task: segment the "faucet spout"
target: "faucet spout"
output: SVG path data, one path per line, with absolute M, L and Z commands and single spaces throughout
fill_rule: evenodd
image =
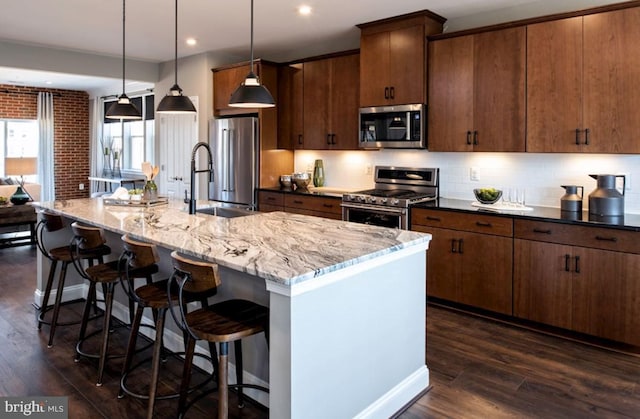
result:
M 198 142 L 194 147 L 192 151 L 191 160 L 191 166 L 190 193 L 191 191 L 189 202 L 189 214 L 195 214 L 196 210 L 195 187 L 195 179 L 197 173 L 209 173 L 209 182 L 214 182 L 214 176 L 211 150 L 209 146 L 206 142 Z M 208 161 L 207 169 L 196 170 L 196 157 L 198 150 L 203 147 L 206 149 Z

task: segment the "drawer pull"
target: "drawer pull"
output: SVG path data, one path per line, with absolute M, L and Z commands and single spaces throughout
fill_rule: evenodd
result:
M 325 203 L 324 202 L 323 207 L 328 208 L 333 208 L 334 206 L 333 204 L 329 204 Z
M 471 135 L 472 135 L 471 131 L 467 131 L 466 137 L 466 141 L 467 145 L 471 145 L 472 144 L 471 139 Z
M 458 242 L 458 253 L 463 254 L 463 239 L 459 239 Z
M 483 222 L 477 221 L 476 224 L 477 226 L 484 227 L 492 227 L 492 224 L 489 222 Z
M 579 264 L 580 260 L 580 256 L 575 256 L 575 273 L 580 273 L 580 266 Z
M 266 199 L 269 201 L 274 201 L 277 199 L 274 197 L 267 197 Z
M 617 238 L 615 237 L 611 237 L 595 236 L 596 240 L 600 241 L 617 242 Z
M 553 232 L 549 229 L 545 230 L 537 228 L 534 228 L 533 231 L 535 233 L 546 234 L 550 234 Z
M 300 205 L 303 204 L 303 201 L 297 200 L 293 200 L 293 203 L 296 204 Z
M 455 239 L 451 239 L 451 253 L 457 253 L 457 250 L 456 246 L 457 240 Z
M 442 220 L 438 217 L 428 216 L 426 216 L 426 220 L 433 221 L 441 222 L 440 221 Z
M 570 272 L 570 256 L 569 254 L 565 254 L 565 270 L 566 272 Z

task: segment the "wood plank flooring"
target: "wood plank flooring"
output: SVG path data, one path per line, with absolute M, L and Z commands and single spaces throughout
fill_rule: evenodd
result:
M 437 307 L 430 306 L 428 310 L 427 331 L 428 341 L 427 358 L 432 388 L 398 417 L 403 419 L 438 418 L 640 418 L 640 358 L 581 344 Z M 145 418 L 146 402 L 129 397 L 117 400 L 121 359 L 110 360 L 102 387 L 95 387 L 96 366 L 94 362 L 85 360 L 78 363 L 73 362 L 77 326 L 59 328 L 53 348 L 47 349 L 48 325 L 37 331 L 32 301 L 35 284 L 35 250 L 27 246 L 0 250 L 0 396 L 40 395 L 69 396 L 70 418 Z M 189 411 L 187 418 L 209 418 L 215 416 L 216 400 L 214 393 L 200 401 Z M 180 363 L 171 359 L 163 370 L 162 390 L 166 391 L 176 386 L 179 379 Z M 231 395 L 232 418 L 266 418 L 269 413 L 249 403 L 244 409 L 236 409 Z M 175 418 L 176 399 L 157 402 L 155 418 Z M 124 348 L 127 329 L 115 333 L 113 349 Z

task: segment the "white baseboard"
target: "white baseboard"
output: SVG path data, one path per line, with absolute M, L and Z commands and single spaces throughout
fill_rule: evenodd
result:
M 75 284 L 77 285 L 65 286 L 62 298 L 62 302 L 66 302 L 85 298 L 88 291 L 88 284 Z M 44 297 L 44 290 L 36 289 L 34 293 L 34 301 L 35 305 L 39 307 L 42 305 Z M 54 304 L 57 293 L 57 289 L 52 289 L 49 299 L 48 304 L 50 305 Z
M 369 406 L 353 418 L 360 419 L 388 418 L 392 416 L 404 407 L 429 386 L 429 371 L 426 365 L 421 367 Z

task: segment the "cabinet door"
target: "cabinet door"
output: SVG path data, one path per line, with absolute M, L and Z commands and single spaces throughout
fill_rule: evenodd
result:
M 474 36 L 474 128 L 473 151 L 488 151 L 511 152 L 525 151 L 525 92 L 526 28 L 521 27 L 481 33 Z
M 513 278 L 514 316 L 571 330 L 572 316 L 572 247 L 564 245 L 517 239 L 514 242 L 514 274 Z
M 461 273 L 462 264 L 459 255 L 454 249 L 460 233 L 452 230 L 420 226 L 416 226 L 414 230 L 431 233 L 432 237 L 427 254 L 427 276 L 426 280 L 427 288 L 427 295 L 434 297 L 456 302 L 459 301 L 459 280 Z
M 526 148 L 528 152 L 576 152 L 583 151 L 583 133 L 576 134 L 576 130 L 582 130 L 582 71 L 583 67 L 582 16 L 530 25 L 527 28 L 527 131 Z
M 576 247 L 574 247 L 574 260 L 579 257 L 574 268 L 573 297 L 573 330 L 604 338 L 640 346 L 640 282 L 637 277 L 640 270 L 640 255 Z
M 473 126 L 473 37 L 467 36 L 453 38 L 429 42 L 428 103 L 428 147 L 430 151 L 473 151 L 473 146 L 469 140 Z
M 215 116 L 227 114 L 224 112 L 232 112 L 239 113 L 238 109 L 229 106 L 229 101 L 232 94 L 240 84 L 243 82 L 250 70 L 249 64 L 217 71 L 215 71 L 213 75 L 214 85 L 214 114 Z M 254 70 L 258 75 L 258 66 L 254 66 Z M 246 112 L 246 110 L 241 110 L 241 112 Z
M 161 128 L 159 132 L 159 153 L 160 171 L 158 177 L 158 192 L 172 199 L 182 200 L 190 189 L 190 162 L 192 150 L 198 140 L 198 115 L 163 114 L 159 116 Z M 196 199 L 206 199 L 207 187 L 203 182 L 205 178 L 201 177 L 200 186 L 196 188 Z M 194 105 L 198 107 L 198 98 L 192 98 Z
M 379 32 L 361 36 L 360 53 L 360 106 L 364 107 L 384 105 L 388 103 L 385 97 L 385 89 L 388 85 L 389 75 L 389 65 L 390 61 L 389 50 L 390 38 L 388 32 Z
M 358 53 L 330 59 L 331 67 L 330 79 L 331 79 L 329 110 L 330 114 L 330 127 L 329 132 L 331 136 L 329 148 L 334 149 L 358 149 L 358 137 L 359 133 L 358 120 L 359 82 L 359 69 L 360 61 Z
M 508 315 L 512 315 L 512 279 L 513 241 L 511 237 L 502 237 L 475 233 L 458 232 L 457 252 L 461 256 L 462 272 L 460 279 L 460 291 L 459 302 L 472 306 Z
M 389 32 L 389 57 L 388 86 L 390 90 L 388 104 L 412 104 L 425 103 L 425 38 L 423 25 L 416 25 Z
M 592 152 L 615 153 L 640 153 L 640 143 L 636 138 L 640 130 L 640 114 L 638 110 L 640 103 L 640 71 L 640 55 L 637 48 L 640 43 L 640 8 L 631 8 L 611 12 L 588 15 L 584 17 L 584 114 L 585 128 L 589 130 L 589 141 L 588 150 Z
M 286 65 L 278 69 L 278 148 L 293 149 L 304 148 L 303 127 L 303 63 Z
M 331 63 L 329 59 L 323 59 L 304 63 L 303 85 L 303 97 L 304 145 L 306 149 L 328 149 L 331 143 L 331 138 L 329 134 L 329 92 L 331 84 L 330 76 L 331 68 Z

